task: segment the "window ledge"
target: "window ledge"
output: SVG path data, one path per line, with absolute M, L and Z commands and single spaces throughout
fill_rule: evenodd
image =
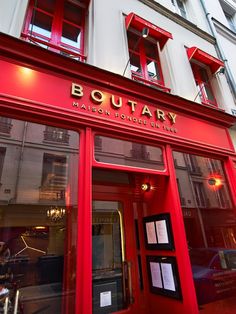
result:
M 61 46 L 56 45 L 38 38 L 36 38 L 26 33 L 22 33 L 21 35 L 22 39 L 27 41 L 31 43 L 39 46 L 44 49 L 46 49 L 39 45 L 44 45 L 50 48 L 55 51 L 55 50 L 59 51 L 57 53 L 73 59 L 79 59 L 79 61 L 85 62 L 86 60 L 86 56 L 78 52 L 65 48 Z
M 132 74 L 132 79 L 136 81 L 140 82 L 146 85 L 148 85 L 155 88 L 160 90 L 166 92 L 170 93 L 171 89 L 160 84 L 156 82 L 149 80 L 144 79 L 144 78 L 133 75 Z

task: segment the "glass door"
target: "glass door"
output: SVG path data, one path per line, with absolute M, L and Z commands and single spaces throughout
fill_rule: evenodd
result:
M 133 196 L 133 187 L 130 180 L 131 176 L 125 173 L 114 173 L 106 170 L 100 178 L 104 184 L 97 183 L 93 185 L 93 201 L 92 224 L 92 272 L 93 308 L 93 314 L 102 314 L 115 313 L 121 311 L 124 313 L 143 313 L 140 305 L 143 291 L 140 284 L 141 265 L 139 262 L 137 245 L 138 229 L 135 223 L 135 202 Z M 115 182 L 111 183 L 105 182 L 106 178 L 109 181 L 119 181 L 119 185 Z M 93 176 L 98 178 L 97 173 Z
M 93 313 L 109 313 L 118 311 L 126 308 L 128 303 L 127 284 L 127 265 L 125 261 L 124 236 L 123 219 L 123 207 L 121 203 L 117 201 L 97 201 L 99 200 L 93 202 L 93 222 L 92 226 L 93 264 Z

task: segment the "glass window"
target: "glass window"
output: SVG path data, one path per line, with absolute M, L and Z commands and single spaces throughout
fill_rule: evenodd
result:
M 174 7 L 175 7 L 176 11 L 176 13 L 177 13 L 183 17 L 183 18 L 187 19 L 187 15 L 185 7 L 185 1 L 181 0 L 171 0 Z
M 233 209 L 228 184 L 224 172 L 223 166 L 220 160 L 178 152 L 174 152 L 175 167 L 179 190 L 185 228 L 186 236 L 189 248 L 189 254 L 192 267 L 193 277 L 197 298 L 202 314 L 215 313 L 219 313 L 223 314 L 236 311 L 236 236 L 236 216 Z M 185 200 L 184 204 L 181 199 Z M 193 162 L 195 168 L 192 167 Z
M 95 135 L 95 144 L 97 140 L 96 138 L 99 137 L 100 147 L 95 146 L 95 157 L 96 161 L 101 162 L 112 164 L 144 168 L 156 170 L 164 170 L 165 168 L 163 157 L 163 153 L 161 148 L 122 140 L 103 136 L 96 136 Z
M 210 78 L 208 74 L 207 69 L 197 64 L 192 62 L 191 65 L 195 81 L 198 89 L 198 93 L 196 97 L 195 98 L 199 95 L 201 99 L 202 103 L 206 104 L 211 105 L 217 106 L 217 103 L 213 93 L 212 88 L 210 82 Z
M 154 86 L 164 87 L 164 82 L 162 74 L 159 55 L 158 50 L 157 43 L 150 38 L 143 38 L 141 34 L 134 30 L 131 29 L 127 31 L 129 52 L 130 58 L 130 66 L 133 79 L 139 80 L 140 82 L 147 83 L 151 81 L 155 84 Z
M 85 12 L 85 5 L 78 1 L 57 0 L 51 1 L 53 0 L 35 1 L 31 0 L 29 5 L 28 14 L 26 19 L 25 28 L 22 36 L 27 39 L 40 45 L 48 49 L 52 49 L 64 55 L 69 56 L 83 60 L 83 54 L 82 47 Z
M 69 136 L 68 130 L 63 129 L 49 126 L 46 126 L 44 133 L 44 139 L 45 141 L 49 141 L 57 143 L 68 144 L 69 142 L 70 134 Z
M 229 26 L 230 29 L 235 32 L 236 30 L 235 24 L 234 21 L 233 16 L 229 14 L 226 12 L 224 12 L 226 18 L 228 22 Z
M 1 179 L 0 200 L 1 206 L 0 213 L 1 217 L 0 224 L 0 286 L 1 290 L 0 307 L 1 309 L 8 295 L 13 305 L 16 291 L 19 291 L 19 309 L 24 308 L 24 314 L 41 313 L 49 314 L 54 313 L 73 313 L 75 301 L 76 246 L 77 232 L 77 183 L 79 134 L 69 130 L 59 129 L 70 137 L 70 142 L 66 147 L 56 142 L 52 146 L 44 141 L 45 129 L 53 128 L 44 125 L 11 119 L 12 128 L 10 137 L 0 135 L 0 171 Z
M 9 118 L 4 117 L 0 117 L 0 133 L 4 133 L 9 136 L 11 131 L 12 126 L 11 121 L 11 119 Z

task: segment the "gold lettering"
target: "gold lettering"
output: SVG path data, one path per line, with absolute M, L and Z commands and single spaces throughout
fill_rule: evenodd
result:
M 122 98 L 120 97 L 118 98 L 119 102 L 117 103 L 115 103 L 115 96 L 113 95 L 111 95 L 111 101 L 112 105 L 116 108 L 121 108 L 122 106 Z
M 83 95 L 83 87 L 81 85 L 74 83 L 72 83 L 71 92 L 72 95 L 76 97 L 82 97 Z
M 101 91 L 97 90 L 93 90 L 91 93 L 91 97 L 93 102 L 98 103 L 99 103 L 99 104 L 103 102 L 105 97 L 104 96 L 104 95 Z
M 142 113 L 142 115 L 149 115 L 147 116 L 152 117 L 152 114 L 147 105 L 146 104 L 143 108 Z
M 78 102 L 73 102 L 72 106 L 76 107 L 80 107 L 79 106 Z
M 156 111 L 157 119 L 163 121 L 167 120 L 165 119 L 165 115 L 164 111 L 157 109 Z
M 177 115 L 171 112 L 169 112 L 168 115 L 169 118 L 173 124 L 176 123 L 176 119 Z
M 130 100 L 128 100 L 127 104 L 130 105 L 131 105 L 131 111 L 132 113 L 135 112 L 135 107 L 137 104 L 138 103 Z

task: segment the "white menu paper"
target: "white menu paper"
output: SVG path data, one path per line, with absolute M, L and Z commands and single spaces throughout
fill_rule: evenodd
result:
M 150 262 L 150 266 L 152 282 L 153 287 L 163 288 L 162 280 L 161 278 L 160 263 L 154 262 Z
M 154 222 L 147 222 L 146 224 L 146 228 L 147 238 L 148 244 L 157 244 L 157 239 L 155 230 L 155 226 Z
M 164 289 L 174 291 L 176 291 L 174 279 L 172 267 L 173 266 L 169 263 L 161 263 L 161 268 L 163 281 Z
M 100 307 L 110 306 L 112 304 L 111 301 L 111 291 L 108 291 L 100 293 Z
M 168 244 L 169 242 L 168 235 L 167 231 L 166 222 L 165 220 L 159 220 L 161 221 L 156 221 L 156 227 L 157 233 L 158 243 L 166 243 Z

